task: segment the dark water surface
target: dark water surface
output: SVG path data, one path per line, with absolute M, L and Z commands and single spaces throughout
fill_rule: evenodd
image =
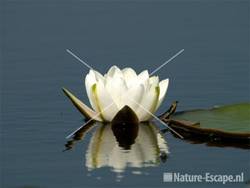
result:
M 143 163 L 144 168 L 130 167 L 118 172 L 111 167 L 100 168 L 89 171 L 86 165 L 86 156 L 91 160 L 88 150 L 90 141 L 93 136 L 100 127 L 96 127 L 87 135 L 83 141 L 78 142 L 72 150 L 63 152 L 66 141 L 65 136 L 84 123 L 82 117 L 69 102 L 61 91 L 61 87 L 66 86 L 87 103 L 87 99 L 83 81 L 88 69 L 67 53 L 66 48 L 70 49 L 102 73 L 106 72 L 109 67 L 115 64 L 123 68 L 129 66 L 139 71 L 146 69 L 152 71 L 158 66 L 180 50 L 185 48 L 185 52 L 157 73 L 161 79 L 170 77 L 170 85 L 166 99 L 159 111 L 159 113 L 168 107 L 173 100 L 180 100 L 178 110 L 213 107 L 211 106 L 249 101 L 250 88 L 249 43 L 249 1 L 156 1 L 129 1 L 125 2 L 103 1 L 44 1 L 40 0 L 30 1 L 5 0 L 1 5 L 2 32 L 1 91 L 2 116 L 1 121 L 1 187 L 6 188 L 38 188 L 49 188 L 112 187 L 201 187 L 222 187 L 222 184 L 199 183 L 193 184 L 175 183 L 163 183 L 162 178 L 163 172 L 177 172 L 195 174 L 208 172 L 216 174 L 237 174 L 244 172 L 246 181 L 250 179 L 250 163 L 248 150 L 229 147 L 224 148 L 216 147 L 209 147 L 204 144 L 193 144 L 176 138 L 168 132 L 164 136 L 168 153 L 166 162 L 157 159 L 157 165 L 147 165 Z M 145 143 L 140 144 L 141 149 L 151 161 L 156 160 L 155 156 L 150 156 L 148 151 L 157 146 L 151 145 L 146 146 L 147 138 L 151 133 L 144 134 Z M 111 161 L 122 160 L 125 155 L 136 163 L 135 155 L 123 154 L 117 150 L 119 158 Z M 246 182 L 237 184 L 228 184 L 227 187 L 247 187 Z M 107 134 L 111 134 L 110 129 Z

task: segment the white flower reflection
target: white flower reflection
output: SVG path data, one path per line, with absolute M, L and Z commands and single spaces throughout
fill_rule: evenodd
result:
M 91 127 L 98 125 L 93 134 L 90 140 L 86 154 L 86 161 L 85 163 L 88 170 L 98 169 L 104 167 L 110 167 L 115 172 L 123 172 L 127 167 L 139 168 L 159 165 L 161 161 L 165 162 L 167 158 L 168 152 L 168 147 L 164 138 L 159 130 L 152 122 L 148 123 L 143 123 L 135 125 L 131 124 L 131 126 L 119 124 L 106 124 L 106 125 L 96 122 L 90 126 Z M 84 128 L 86 129 L 75 134 L 74 141 L 69 141 L 66 145 L 67 149 L 71 148 L 75 141 L 81 139 L 85 132 L 89 128 Z
M 164 139 L 155 126 L 151 125 L 140 124 L 138 127 L 138 134 L 133 144 L 129 142 L 129 138 L 126 142 L 125 138 L 118 140 L 113 134 L 111 126 L 106 126 L 102 125 L 95 131 L 91 139 L 86 155 L 86 166 L 89 170 L 97 168 L 106 167 L 112 167 L 114 171 L 119 172 L 124 171 L 126 167 L 137 167 L 137 168 L 150 166 L 154 166 L 160 163 L 160 156 L 166 156 L 168 153 L 168 148 Z

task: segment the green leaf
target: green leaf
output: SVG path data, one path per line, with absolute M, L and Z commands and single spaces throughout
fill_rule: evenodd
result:
M 186 121 L 196 122 L 200 122 L 200 128 L 213 129 L 219 130 L 231 133 L 245 133 L 250 134 L 250 103 L 244 103 L 240 104 L 237 104 L 224 106 L 205 110 L 197 110 L 187 111 L 176 113 L 173 117 L 173 119 L 188 120 Z
M 102 120 L 98 115 L 96 112 L 91 109 L 85 104 L 75 96 L 68 90 L 66 88 L 62 88 L 63 91 L 65 95 L 69 98 L 72 103 L 80 112 L 81 113 L 87 118 L 89 119 L 93 119 L 98 121 L 102 121 Z

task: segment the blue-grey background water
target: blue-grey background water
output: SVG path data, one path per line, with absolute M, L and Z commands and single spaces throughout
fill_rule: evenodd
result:
M 70 89 L 84 101 L 88 103 L 83 81 L 88 69 L 66 52 L 66 49 L 70 49 L 99 71 L 105 73 L 109 67 L 115 64 L 122 68 L 127 66 L 132 67 L 139 72 L 145 69 L 152 71 L 180 50 L 185 49 L 183 53 L 157 73 L 161 79 L 170 77 L 170 84 L 166 99 L 158 113 L 167 108 L 173 100 L 180 100 L 178 110 L 213 107 L 211 106 L 249 101 L 250 88 L 249 43 L 249 1 L 243 1 L 137 1 L 80 1 L 5 0 L 1 5 L 1 49 L 2 53 L 1 72 L 1 188 L 24 187 L 61 188 L 98 187 L 185 187 L 200 187 L 223 186 L 222 184 L 196 183 L 163 183 L 162 178 L 163 172 L 178 172 L 196 174 L 208 172 L 216 174 L 237 174 L 244 172 L 246 181 L 250 179 L 249 164 L 249 151 L 235 148 L 208 147 L 204 144 L 192 144 L 174 137 L 170 134 L 164 135 L 170 151 L 168 161 L 157 167 L 151 167 L 140 169 L 143 173 L 139 174 L 132 173 L 134 169 L 129 168 L 124 172 L 122 181 L 116 182 L 116 174 L 108 168 L 103 168 L 88 172 L 85 166 L 85 154 L 91 133 L 71 151 L 63 152 L 65 141 L 65 136 L 78 127 L 83 123 L 83 119 L 60 90 L 64 86 Z M 228 184 L 229 187 L 245 187 L 246 183 L 239 184 Z

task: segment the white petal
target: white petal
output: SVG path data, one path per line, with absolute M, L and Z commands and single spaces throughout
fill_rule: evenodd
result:
M 143 83 L 145 85 L 147 82 L 149 78 L 149 74 L 147 70 L 145 70 L 141 72 L 138 76 L 138 82 Z
M 88 78 L 88 83 L 94 85 L 92 84 L 96 83 L 97 79 L 96 81 L 96 78 L 94 70 L 91 69 L 87 75 L 86 74 L 85 80 L 86 82 Z
M 101 117 L 106 121 L 111 121 L 116 114 L 119 110 L 114 102 L 112 98 L 105 88 L 102 82 L 98 82 L 92 86 L 92 91 L 95 99 L 96 105 L 97 103 L 98 112 L 100 112 L 101 113 Z
M 123 78 L 115 78 L 107 77 L 105 85 L 105 88 L 106 90 L 109 94 L 119 109 L 120 109 L 124 106 L 124 102 L 122 98 L 127 91 L 127 87 L 125 82 Z
M 136 81 L 138 81 L 136 72 L 131 68 L 125 68 L 122 70 L 123 76 L 124 78 L 128 88 L 133 87 L 134 84 L 138 82 Z
M 96 81 L 104 81 L 104 76 L 100 73 L 97 71 L 93 70 L 93 71 L 95 75 Z
M 109 70 L 106 77 L 112 77 L 110 78 L 119 77 L 123 77 L 122 71 L 116 66 L 112 66 Z
M 157 105 L 156 109 L 154 110 L 156 111 L 158 109 L 162 102 L 166 94 L 168 87 L 169 83 L 169 79 L 164 79 L 166 80 L 163 80 L 159 83 L 160 91 L 159 99 Z
M 144 93 L 144 88 L 143 84 L 138 84 L 140 85 L 134 86 L 129 89 L 128 90 L 126 94 L 123 94 L 123 106 L 128 105 L 135 113 L 139 106 L 137 105 L 140 104 Z
M 92 70 L 91 69 L 85 78 L 85 86 L 87 94 L 88 97 L 91 105 L 94 110 L 97 111 L 97 107 L 95 103 L 91 89 L 93 85 L 97 82 L 95 72 Z
M 159 77 L 157 76 L 153 76 L 151 77 L 150 77 L 144 85 L 146 90 L 148 91 L 151 87 L 154 87 L 158 86 L 159 82 Z
M 142 78 L 143 80 L 143 78 L 148 79 L 149 77 L 149 75 L 148 70 L 146 70 L 142 71 L 139 75 L 138 73 L 138 77 Z
M 151 86 L 152 85 L 157 86 L 159 83 L 159 77 L 157 76 L 153 76 L 149 78 L 149 82 Z
M 159 92 L 160 94 L 159 87 L 152 87 L 148 90 L 150 91 L 145 90 L 144 95 L 141 102 L 140 106 L 136 111 L 136 113 L 140 121 L 146 121 L 148 120 L 153 116 L 150 114 L 154 113 L 155 109 L 156 108 L 159 97 Z

